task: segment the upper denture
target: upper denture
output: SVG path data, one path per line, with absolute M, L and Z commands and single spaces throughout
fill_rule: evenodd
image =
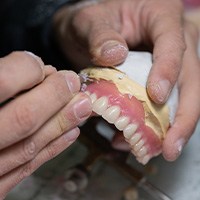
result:
M 167 105 L 162 106 L 158 106 L 151 102 L 146 92 L 146 88 L 128 77 L 126 73 L 122 72 L 118 69 L 108 68 L 99 68 L 95 67 L 93 68 L 88 68 L 80 72 L 85 76 L 87 76 L 89 81 L 86 81 L 87 87 L 84 88 L 86 93 L 90 96 L 93 104 L 93 111 L 97 114 L 102 116 L 108 122 L 115 125 L 117 129 L 123 132 L 125 139 L 130 145 L 131 151 L 136 157 L 136 158 L 140 163 L 145 164 L 153 157 L 161 153 L 162 145 L 162 141 L 170 125 L 169 109 Z
M 121 94 L 113 83 L 109 81 L 102 80 L 98 80 L 88 85 L 86 90 L 89 95 L 94 97 L 95 95 L 95 99 L 93 102 L 93 110 L 96 114 L 100 115 L 108 122 L 115 125 L 119 130 L 123 131 L 126 141 L 130 144 L 132 151 L 137 158 L 141 163 L 146 164 L 150 158 L 160 153 L 161 149 L 161 141 L 150 128 L 147 128 L 145 124 L 145 115 L 144 109 L 141 102 L 137 100 L 134 96 L 130 97 L 131 96 Z M 152 137 L 156 138 L 152 140 Z

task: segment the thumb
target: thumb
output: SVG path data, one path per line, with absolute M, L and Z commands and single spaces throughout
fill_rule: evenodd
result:
M 126 58 L 128 54 L 128 48 L 126 43 L 122 36 L 109 25 L 104 23 L 98 24 L 96 24 L 99 22 L 94 22 L 97 23 L 92 26 L 95 28 L 91 32 L 89 38 L 90 42 L 89 43 L 89 48 L 92 59 L 92 62 L 97 65 L 108 66 L 118 65 L 119 64 L 123 62 Z M 98 30 L 94 27 L 102 27 L 98 29 Z
M 87 47 L 88 53 L 93 63 L 97 65 L 108 66 L 116 65 L 122 63 L 126 58 L 128 53 L 128 49 L 127 44 L 124 38 L 119 34 L 120 30 L 121 24 L 120 20 L 116 20 L 119 16 L 117 11 L 110 13 L 109 7 L 103 4 L 95 4 L 93 5 L 84 7 L 77 12 L 73 20 L 73 27 L 78 34 L 77 41 L 84 46 L 83 48 Z M 81 26 L 80 24 L 81 21 Z

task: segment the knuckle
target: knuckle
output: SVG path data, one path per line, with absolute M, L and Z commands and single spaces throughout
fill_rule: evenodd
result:
M 38 80 L 39 81 L 43 80 L 44 76 L 44 64 L 41 58 L 30 52 L 24 51 L 14 51 L 16 52 L 12 52 L 11 55 L 16 58 L 20 59 L 20 62 L 22 62 L 23 66 L 28 67 L 32 72 L 34 69 L 34 74 L 35 74 Z
M 47 160 L 54 158 L 57 154 L 57 149 L 56 145 L 50 144 L 52 145 L 47 146 L 46 150 L 47 154 Z
M 164 11 L 164 13 L 167 12 L 167 9 L 163 9 L 166 7 L 166 3 L 161 1 L 158 1 L 153 0 L 149 1 L 141 1 L 143 14 L 147 16 L 147 17 L 151 17 L 155 16 L 156 17 L 158 15 L 162 15 L 163 13 Z
M 22 164 L 31 160 L 34 158 L 37 152 L 36 151 L 36 146 L 34 142 L 30 140 L 25 140 L 23 144 L 23 149 L 21 155 L 20 163 Z
M 89 6 L 84 6 L 86 7 L 82 7 L 82 8 L 77 10 L 75 15 L 74 16 L 74 20 L 86 19 L 91 17 L 91 11 L 93 8 Z
M 35 127 L 36 123 L 35 115 L 34 114 L 34 110 L 31 105 L 22 104 L 15 107 L 15 108 L 13 113 L 15 126 L 19 131 L 19 133 L 24 134 L 25 132 L 29 132 Z
M 72 128 L 76 126 L 80 123 L 80 121 L 76 116 L 73 110 L 73 107 L 70 107 L 69 109 L 68 105 L 66 108 L 68 109 L 65 109 L 59 113 L 59 114 L 56 119 L 56 124 L 57 128 L 56 129 L 59 134 L 60 135 Z
M 72 25 L 72 29 L 74 26 L 75 28 L 80 27 L 80 20 L 83 21 L 84 19 L 85 23 L 87 21 L 91 22 L 92 18 L 93 19 L 92 15 L 93 11 L 95 5 L 84 5 L 80 7 L 82 8 L 81 9 L 77 9 L 71 21 Z
M 64 133 L 66 129 L 66 124 L 64 119 L 62 119 L 64 118 L 59 115 L 57 119 L 57 129 L 60 134 Z
M 68 119 L 64 116 L 65 115 L 59 114 L 57 118 L 57 124 L 56 122 L 57 126 L 57 130 L 59 134 L 60 135 L 66 131 L 67 131 L 67 130 L 69 127 L 69 123 L 67 121 L 70 119 L 66 120 Z

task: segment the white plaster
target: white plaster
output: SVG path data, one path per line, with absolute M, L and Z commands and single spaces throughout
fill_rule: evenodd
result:
M 117 68 L 125 73 L 133 80 L 144 87 L 146 87 L 146 86 L 148 75 L 152 66 L 152 54 L 151 54 L 147 52 L 132 52 L 130 51 L 127 58 L 124 63 L 118 66 L 117 67 Z M 168 107 L 169 105 L 170 113 L 170 123 L 173 123 L 174 117 L 176 112 L 178 101 L 178 89 L 177 84 L 173 89 L 169 98 L 167 102 Z

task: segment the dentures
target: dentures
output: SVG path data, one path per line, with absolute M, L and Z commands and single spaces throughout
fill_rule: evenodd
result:
M 145 164 L 152 158 L 160 154 L 162 150 L 162 142 L 169 127 L 173 120 L 177 101 L 177 89 L 175 88 L 167 104 L 162 106 L 154 104 L 149 98 L 145 89 L 147 77 L 152 64 L 151 61 L 151 54 L 147 53 L 130 52 L 126 62 L 115 68 L 101 68 L 95 67 L 86 69 L 81 72 L 81 76 L 84 77 L 85 81 L 83 85 L 83 89 L 90 97 L 92 101 L 94 113 L 101 116 L 109 123 L 114 125 L 120 131 L 122 131 L 125 139 L 129 144 L 132 152 L 140 163 Z

